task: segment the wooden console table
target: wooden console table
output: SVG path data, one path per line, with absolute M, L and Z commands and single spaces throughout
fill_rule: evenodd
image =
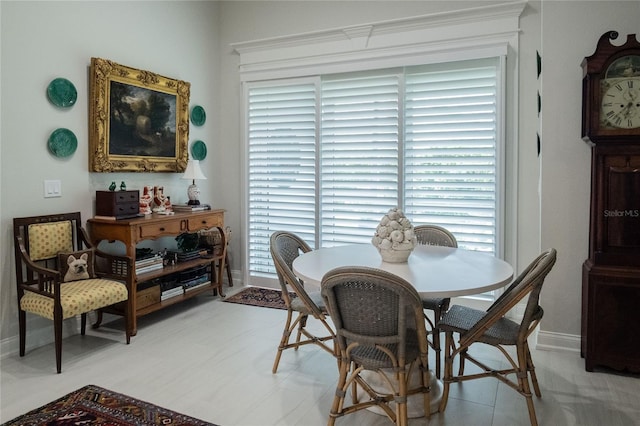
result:
M 176 213 L 172 215 L 153 215 L 139 218 L 116 220 L 109 220 L 93 218 L 87 221 L 87 226 L 91 242 L 96 246 L 102 241 L 120 241 L 124 243 L 127 255 L 135 261 L 136 257 L 136 246 L 140 241 L 156 239 L 162 237 L 179 235 L 183 233 L 192 233 L 215 227 L 220 231 L 222 248 L 221 253 L 214 253 L 213 258 L 200 258 L 166 266 L 160 269 L 139 275 L 131 274 L 133 282 L 129 283 L 130 292 L 128 301 L 128 305 L 130 314 L 128 327 L 131 335 L 135 335 L 137 331 L 137 318 L 200 294 L 209 290 L 217 291 L 223 298 L 222 282 L 227 246 L 224 231 L 224 210 L 218 209 L 196 212 Z M 203 265 L 210 265 L 211 271 L 211 284 L 164 300 L 153 300 L 138 309 L 138 284 Z

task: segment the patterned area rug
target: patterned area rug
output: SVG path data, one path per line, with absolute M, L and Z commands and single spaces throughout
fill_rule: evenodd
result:
M 29 412 L 1 426 L 39 426 L 43 425 L 52 426 L 89 425 L 110 426 L 149 426 L 162 425 L 185 426 L 215 426 L 214 424 L 205 422 L 185 415 L 168 410 L 152 404 L 92 385 L 88 385 L 40 408 Z
M 236 294 L 223 300 L 226 302 L 242 304 L 254 306 L 282 309 L 286 309 L 285 303 L 281 296 L 281 291 L 273 289 L 257 287 L 247 287 Z M 289 295 L 293 298 L 297 297 L 294 292 L 290 292 Z

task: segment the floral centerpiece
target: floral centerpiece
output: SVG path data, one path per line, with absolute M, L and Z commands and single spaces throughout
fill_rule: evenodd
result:
M 380 222 L 372 239 L 372 244 L 377 248 L 384 262 L 399 263 L 407 262 L 409 256 L 417 244 L 417 239 L 414 232 L 413 226 L 400 209 L 394 208 L 388 211 Z

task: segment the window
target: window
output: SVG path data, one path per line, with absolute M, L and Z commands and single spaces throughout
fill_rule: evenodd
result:
M 316 83 L 299 82 L 255 87 L 250 90 L 248 102 L 248 210 L 249 214 L 248 241 L 250 256 L 248 262 L 251 275 L 273 277 L 275 272 L 269 249 L 269 237 L 274 230 L 288 230 L 296 233 L 311 246 L 315 247 L 316 153 L 317 132 L 316 127 Z
M 413 223 L 437 223 L 451 230 L 464 248 L 496 253 L 499 247 L 500 209 L 498 120 L 501 66 L 500 57 L 405 68 L 320 76 L 310 79 L 279 81 L 250 85 L 248 91 L 248 199 L 249 269 L 252 276 L 275 276 L 269 251 L 269 237 L 275 230 L 288 230 L 301 236 L 313 247 L 369 242 L 380 219 L 391 208 L 400 206 Z
M 499 65 L 497 58 L 424 68 L 408 75 L 405 89 L 404 194 L 403 207 L 406 215 L 415 223 L 432 223 L 445 227 L 455 235 L 460 247 L 497 254 L 500 234 L 498 226 L 502 188 L 498 187 L 501 151 L 498 146 L 498 109 Z
M 509 215 L 509 236 L 517 230 L 518 86 L 519 18 L 527 3 L 510 2 L 465 9 L 449 10 L 426 15 L 231 44 L 239 59 L 239 77 L 243 85 L 243 145 L 246 162 L 244 204 L 245 282 L 256 285 L 270 284 L 274 277 L 268 245 L 270 233 L 279 228 L 296 232 L 314 248 L 360 241 L 368 244 L 381 216 L 391 207 L 400 206 L 414 223 L 438 223 L 452 230 L 462 246 L 506 257 L 513 264 L 517 256 L 511 240 L 504 251 L 504 209 Z

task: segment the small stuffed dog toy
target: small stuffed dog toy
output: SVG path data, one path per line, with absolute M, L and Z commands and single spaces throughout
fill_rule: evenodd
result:
M 69 255 L 67 262 L 69 267 L 65 275 L 64 280 L 65 282 L 86 279 L 91 278 L 89 277 L 87 261 L 88 257 L 87 253 L 83 253 L 78 260 L 74 255 Z

